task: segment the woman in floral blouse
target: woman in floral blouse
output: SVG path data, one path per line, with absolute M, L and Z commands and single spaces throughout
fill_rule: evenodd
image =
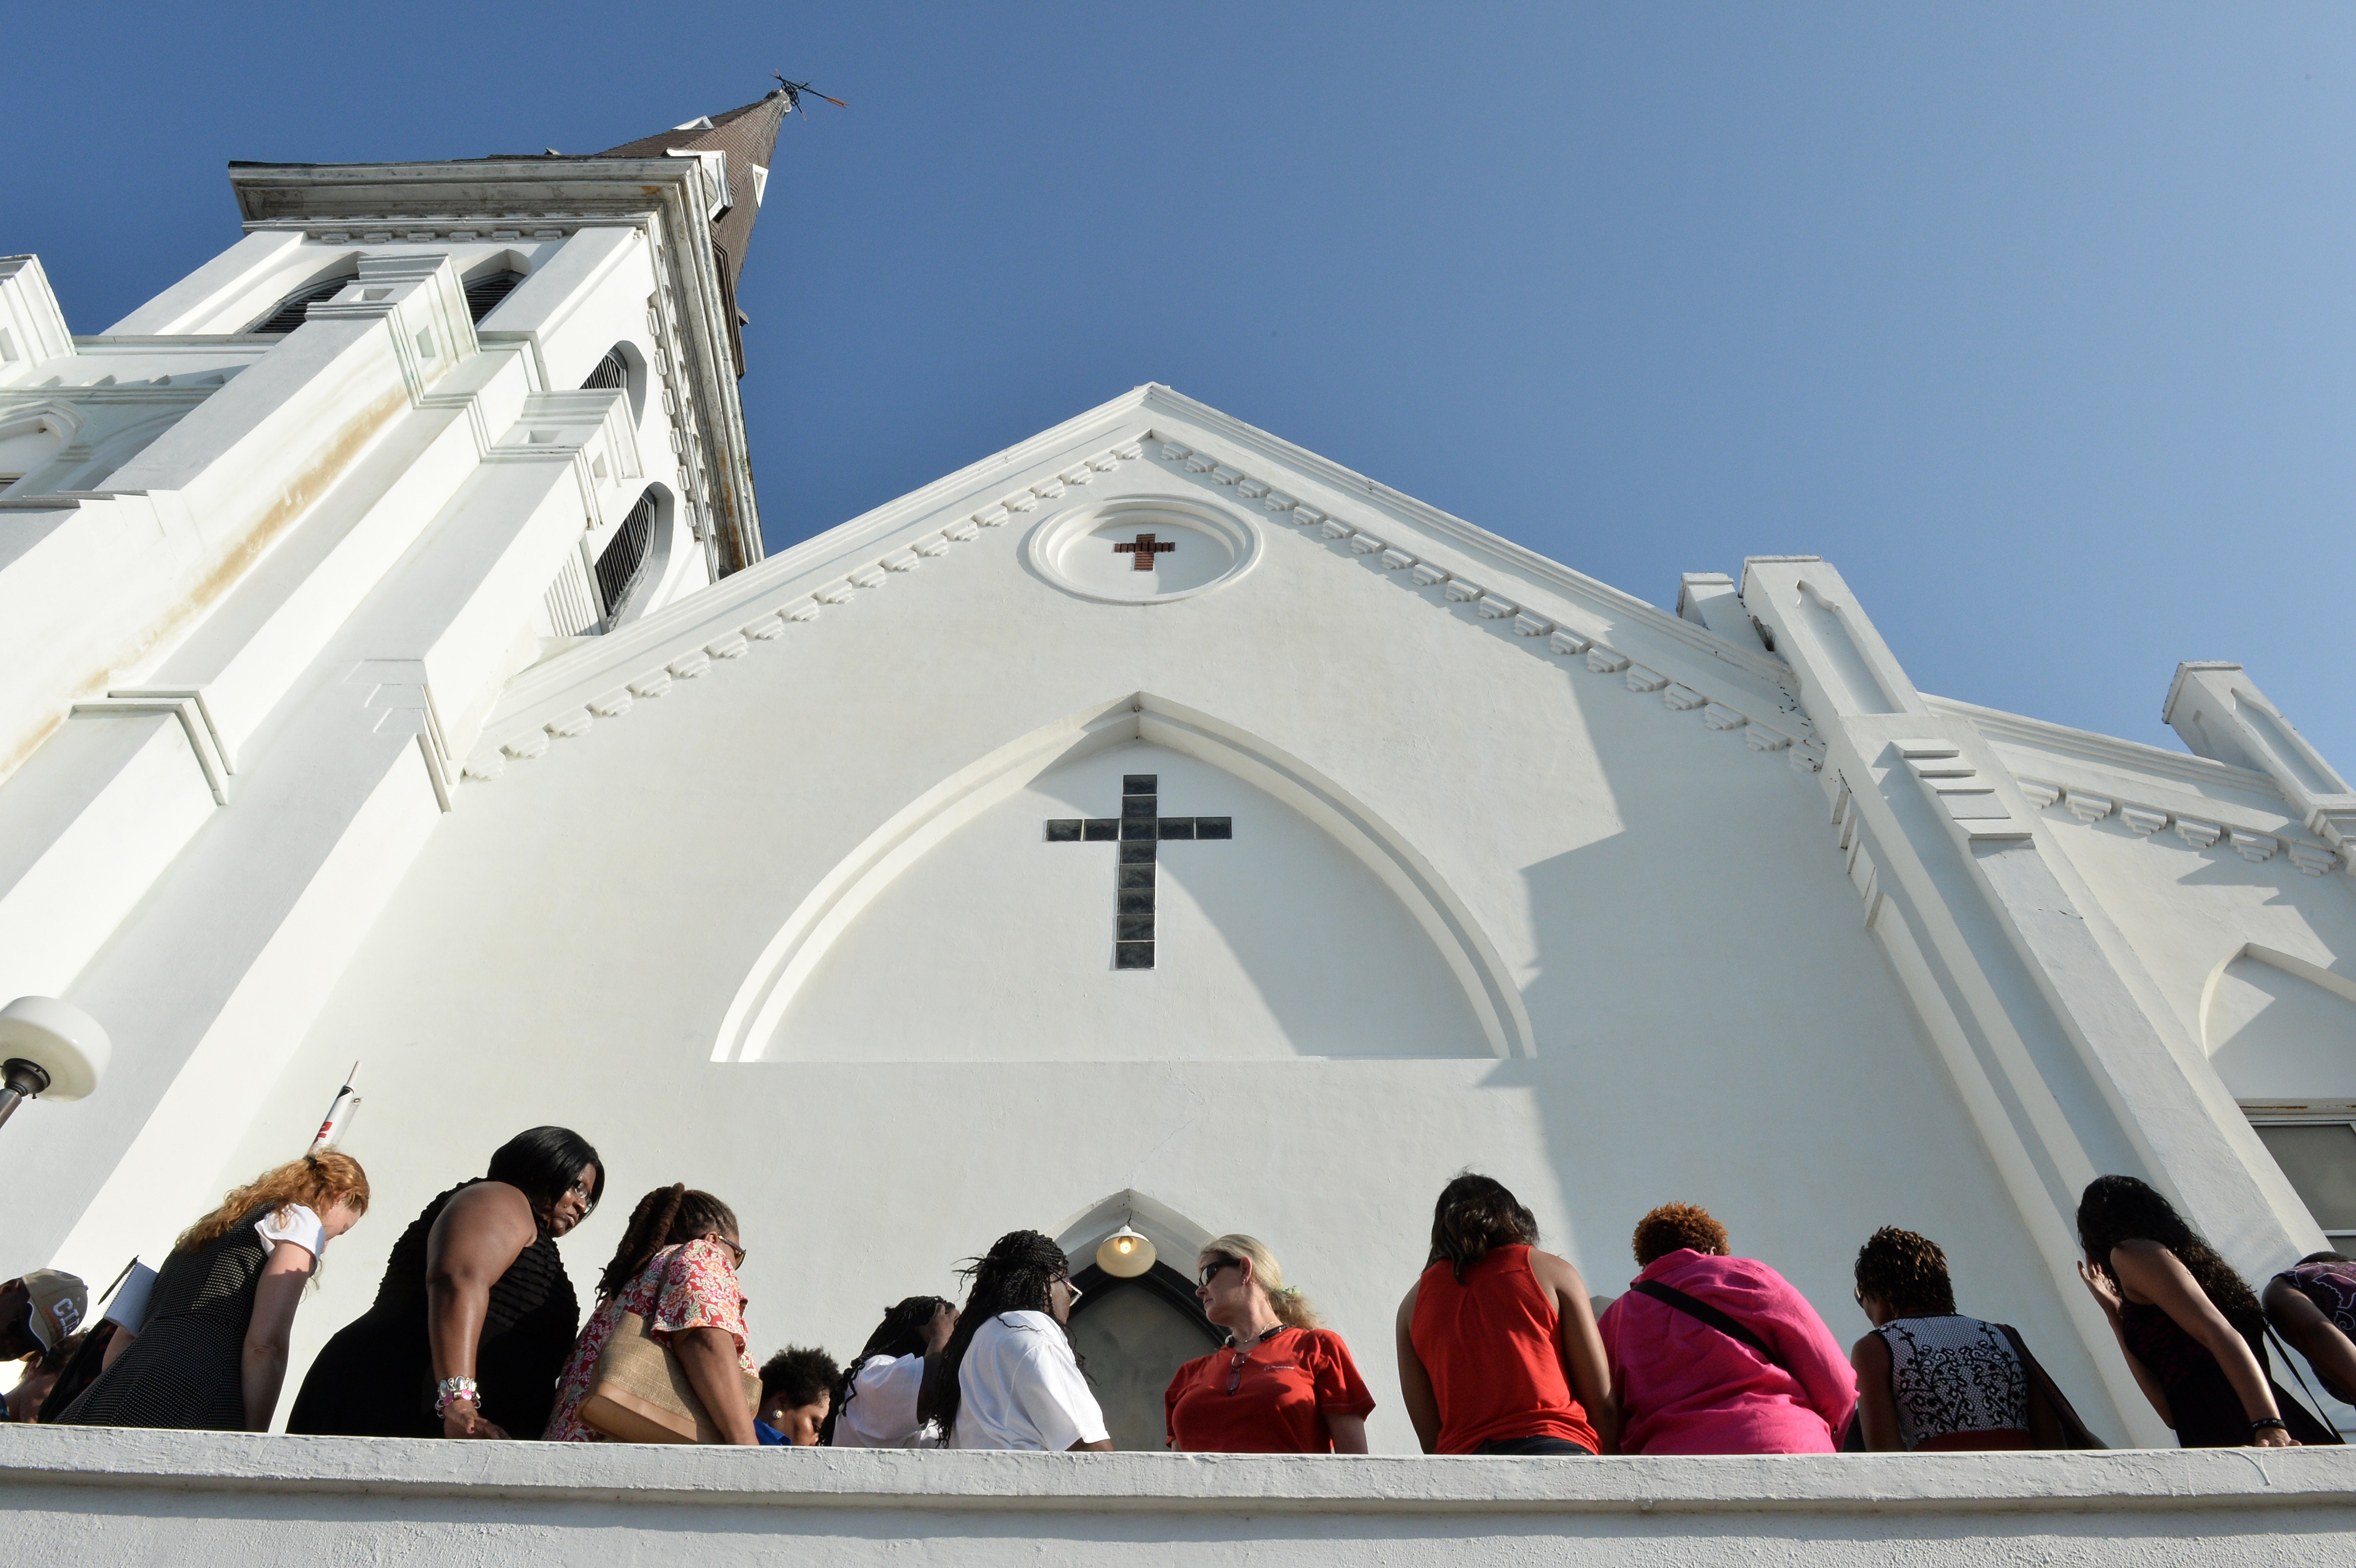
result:
M 755 1445 L 753 1413 L 741 1395 L 744 1376 L 756 1375 L 747 1350 L 743 1296 L 734 1270 L 744 1259 L 736 1216 L 727 1204 L 708 1193 L 676 1185 L 648 1193 L 634 1211 L 621 1244 L 598 1281 L 598 1299 L 559 1379 L 556 1403 L 544 1436 L 548 1441 L 600 1442 L 604 1435 L 580 1420 L 579 1408 L 594 1386 L 598 1361 L 625 1314 L 636 1313 L 647 1321 L 653 1336 L 673 1350 L 724 1443 Z

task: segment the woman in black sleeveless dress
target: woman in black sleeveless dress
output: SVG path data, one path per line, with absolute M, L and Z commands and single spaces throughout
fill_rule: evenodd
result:
M 605 1173 L 594 1147 L 567 1128 L 541 1126 L 513 1138 L 492 1156 L 487 1175 L 439 1194 L 395 1243 L 373 1307 L 334 1336 L 312 1363 L 287 1424 L 291 1433 L 400 1436 L 539 1437 L 553 1403 L 556 1381 L 579 1328 L 579 1305 L 554 1242 L 585 1218 L 602 1192 Z
M 191 1429 L 268 1431 L 284 1376 L 291 1321 L 325 1243 L 355 1222 L 367 1207 L 369 1192 L 365 1172 L 349 1156 L 330 1152 L 292 1162 L 229 1194 L 220 1206 L 182 1236 L 155 1281 L 146 1318 L 127 1349 L 57 1417 L 61 1424 Z
M 2113 1175 L 2097 1178 L 2083 1193 L 2076 1218 L 2086 1261 L 2079 1271 L 2110 1322 L 2139 1386 L 2182 1447 L 2268 1446 L 2339 1444 L 2340 1439 L 2272 1380 L 2265 1339 L 2264 1312 L 2250 1287 L 2156 1190 L 2135 1178 Z

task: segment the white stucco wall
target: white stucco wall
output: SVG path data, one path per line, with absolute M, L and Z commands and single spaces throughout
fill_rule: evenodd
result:
M 2019 1324 L 2096 1423 L 2122 1440 L 2130 1428 L 1858 912 L 1815 776 L 1438 592 L 1321 533 L 1273 523 L 1177 464 L 1146 457 L 1072 491 L 1076 502 L 1163 494 L 1226 507 L 1264 539 L 1250 572 L 1199 597 L 1139 608 L 1068 595 L 1026 566 L 1020 542 L 1045 505 L 765 638 L 695 630 L 694 601 L 527 676 L 519 689 L 627 681 L 648 668 L 706 668 L 462 792 L 241 1142 L 204 1180 L 218 1187 L 297 1147 L 351 1060 L 365 1059 L 367 1104 L 347 1147 L 370 1166 L 379 1207 L 337 1249 L 298 1326 L 297 1365 L 370 1297 L 383 1254 L 410 1216 L 523 1125 L 561 1121 L 598 1143 L 613 1172 L 607 1206 L 565 1246 L 576 1281 L 594 1275 L 637 1192 L 678 1179 L 718 1191 L 743 1214 L 756 1351 L 792 1342 L 855 1348 L 884 1304 L 917 1290 L 955 1294 L 952 1264 L 1017 1225 L 1054 1231 L 1108 1194 L 1135 1188 L 1202 1229 L 1261 1234 L 1351 1341 L 1376 1393 L 1376 1445 L 1410 1449 L 1391 1363 L 1390 1311 L 1420 1266 L 1432 1195 L 1468 1163 L 1513 1184 L 1600 1294 L 1624 1288 L 1634 1219 L 1665 1200 L 1699 1200 L 1808 1293 L 1844 1339 L 1867 1327 L 1847 1301 L 1854 1250 L 1880 1223 L 1911 1225 L 1948 1247 L 1966 1308 Z M 1005 747 L 1141 689 L 1259 739 L 1349 794 L 1456 897 L 1518 992 L 1536 1049 L 1487 1050 L 1430 944 L 1375 878 L 1275 797 L 1198 757 L 1148 746 L 1075 761 L 957 829 L 877 896 L 816 970 L 781 1038 L 714 1062 L 725 1016 L 796 910 L 896 814 Z M 1162 965 L 1147 975 L 1111 970 L 1111 845 L 1043 843 L 1039 816 L 1108 814 L 1120 772 L 1162 772 L 1172 814 L 1232 805 L 1236 840 L 1172 848 Z M 1014 475 L 990 475 L 977 492 L 928 498 L 884 538 L 818 541 L 716 590 L 750 612 L 784 606 L 1001 492 Z M 1773 715 L 1773 680 L 1660 630 L 1631 603 L 1616 635 Z M 1566 625 L 1590 611 L 1457 560 Z M 179 1219 L 161 1213 L 97 1253 L 158 1247 Z M 513 697 L 485 731 L 497 741 L 522 710 Z M 1083 432 L 1074 455 L 1135 431 Z M 1451 546 L 1392 531 L 1428 560 Z
M 997 1565 L 1119 1558 L 1147 1563 L 1357 1564 L 1831 1565 L 2249 1564 L 2333 1561 L 2348 1550 L 2356 1458 L 2344 1451 L 1645 1459 L 1409 1458 L 618 1448 L 145 1433 L 123 1440 L 70 1429 L 0 1429 L 0 1492 L 12 1562 L 49 1568 L 103 1562 L 306 1568 L 322 1562 L 451 1565 L 675 1563 L 686 1559 L 767 1563 Z

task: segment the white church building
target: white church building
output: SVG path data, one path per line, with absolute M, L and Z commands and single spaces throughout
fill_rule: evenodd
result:
M 743 1216 L 754 1348 L 855 1348 L 888 1302 L 955 1288 L 953 1267 L 1012 1228 L 1049 1231 L 1082 1268 L 1129 1223 L 1162 1260 L 1133 1282 L 1096 1275 L 1073 1326 L 1125 1452 L 1109 1456 L 649 1449 L 0 1427 L 0 1536 L 25 1563 L 639 1562 L 696 1541 L 756 1562 L 2282 1562 L 2356 1520 L 2356 1460 L 2343 1451 L 2176 1453 L 2076 1275 L 2075 1200 L 2099 1172 L 2149 1179 L 2253 1280 L 2356 1232 L 2356 790 L 2233 663 L 2151 672 L 2178 752 L 1920 692 L 1833 562 L 1772 555 L 1687 574 L 1662 608 L 1152 384 L 766 559 L 737 387 L 746 346 L 734 294 L 787 102 L 776 96 L 603 154 L 366 165 L 232 165 L 243 238 L 101 334 L 72 333 L 35 257 L 0 258 L 0 997 L 58 997 L 112 1041 L 102 1076 L 25 1103 L 0 1130 L 0 1278 L 54 1265 L 102 1285 L 257 1170 L 301 1153 L 355 1059 L 365 1101 L 345 1141 L 376 1191 L 299 1316 L 290 1392 L 320 1342 L 361 1310 L 409 1218 L 527 1125 L 574 1126 L 607 1161 L 607 1201 L 563 1246 L 584 1296 L 638 1192 L 679 1180 L 719 1193 Z M 1852 1339 L 1851 1263 L 1875 1227 L 1900 1223 L 1943 1243 L 1965 1311 L 2017 1325 L 2113 1453 L 1594 1460 L 1424 1458 L 1398 1403 L 1391 1313 L 1424 1262 L 1432 1198 L 1464 1166 L 1504 1179 L 1601 1296 L 1625 1289 L 1634 1220 L 1664 1200 L 1701 1202 Z M 1184 1278 L 1205 1239 L 1260 1235 L 1352 1346 L 1377 1397 L 1369 1458 L 1189 1457 L 1158 1453 L 1168 1372 L 1209 1345 Z

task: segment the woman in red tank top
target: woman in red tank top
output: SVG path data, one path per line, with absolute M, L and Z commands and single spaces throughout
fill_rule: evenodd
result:
M 1583 1281 L 1567 1260 L 1535 1249 L 1539 1235 L 1533 1215 L 1500 1182 L 1467 1171 L 1448 1183 L 1436 1204 L 1429 1265 L 1398 1310 L 1396 1334 L 1403 1399 L 1424 1452 L 1445 1454 L 1593 1454 L 1616 1452 L 1617 1418 L 1605 1358 Z

